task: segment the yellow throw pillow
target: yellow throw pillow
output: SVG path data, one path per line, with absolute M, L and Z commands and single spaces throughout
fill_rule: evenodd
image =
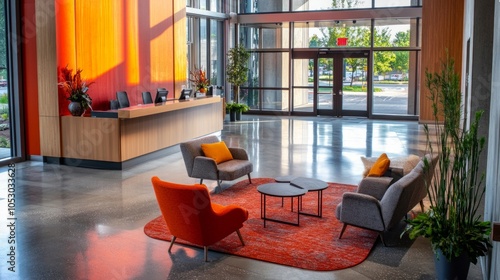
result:
M 206 144 L 201 144 L 201 147 L 203 152 L 205 156 L 214 159 L 217 164 L 233 159 L 231 152 L 229 150 L 226 145 L 222 140 L 221 142 Z
M 371 168 L 367 176 L 372 177 L 381 177 L 388 169 L 390 165 L 390 161 L 386 154 L 387 153 L 383 153 L 377 160 Z

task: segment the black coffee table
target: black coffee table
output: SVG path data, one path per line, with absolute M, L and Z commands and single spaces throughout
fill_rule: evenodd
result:
M 305 215 L 317 217 L 322 217 L 322 191 L 328 187 L 328 184 L 325 182 L 317 179 L 311 178 L 302 177 L 286 176 L 282 176 L 274 179 L 278 182 L 283 183 L 287 183 L 298 188 L 304 189 L 308 191 L 308 192 L 312 192 L 316 191 L 318 193 L 317 206 L 317 214 L 302 212 L 302 203 L 300 203 L 299 208 L 299 213 Z
M 269 184 L 264 184 L 257 187 L 258 192 L 261 193 L 261 217 L 264 221 L 264 227 L 266 227 L 266 221 L 272 221 L 292 225 L 299 226 L 300 221 L 300 217 L 299 208 L 301 204 L 302 197 L 307 191 L 306 189 L 295 187 L 287 183 L 267 183 Z M 266 215 L 266 196 L 280 197 L 282 198 L 289 197 L 291 198 L 292 210 L 293 213 L 293 198 L 297 197 L 297 223 L 275 219 L 269 218 Z M 283 199 L 282 201 L 282 207 L 283 205 Z

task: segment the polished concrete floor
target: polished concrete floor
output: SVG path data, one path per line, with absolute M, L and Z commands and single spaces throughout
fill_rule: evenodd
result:
M 203 262 L 203 250 L 174 244 L 172 255 L 167 252 L 169 243 L 149 238 L 143 232 L 143 225 L 160 214 L 150 182 L 151 177 L 157 175 L 162 179 L 182 183 L 193 183 L 197 181 L 187 176 L 181 156 L 176 146 L 171 154 L 122 171 L 107 171 L 46 164 L 34 161 L 17 164 L 9 171 L 15 181 L 15 213 L 10 212 L 7 199 L 9 174 L 8 167 L 0 168 L 0 279 L 434 279 L 433 257 L 428 240 L 420 238 L 414 241 L 399 237 L 400 227 L 386 236 L 388 248 L 377 242 L 367 260 L 354 268 L 329 272 L 309 271 L 222 254 L 209 251 L 209 263 Z M 226 123 L 220 136 L 228 145 L 246 148 L 254 165 L 253 177 L 272 177 L 291 174 L 318 178 L 326 181 L 357 184 L 363 169 L 359 156 L 377 156 L 385 151 L 391 157 L 413 154 L 423 155 L 425 148 L 425 137 L 422 126 L 415 122 L 375 121 L 362 118 L 333 118 L 321 117 L 307 118 L 244 116 L 243 122 Z M 480 266 L 471 266 L 470 279 L 481 279 Z M 15 257 L 8 256 L 11 246 L 15 246 Z M 15 221 L 15 232 L 6 226 Z M 224 182 L 223 189 L 228 187 L 235 182 Z M 208 181 L 209 187 L 213 189 L 216 183 Z M 8 220 L 13 213 L 17 220 Z M 16 272 L 9 271 L 13 266 Z M 11 258 L 16 262 L 8 263 Z

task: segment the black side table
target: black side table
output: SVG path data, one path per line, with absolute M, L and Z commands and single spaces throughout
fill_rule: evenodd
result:
M 266 221 L 272 221 L 292 225 L 299 226 L 300 222 L 300 214 L 299 208 L 302 201 L 302 197 L 307 191 L 306 189 L 294 187 L 288 183 L 269 183 L 258 186 L 257 190 L 261 195 L 261 217 L 264 221 L 264 227 L 266 227 Z M 289 196 L 292 200 L 292 213 L 293 211 L 293 198 L 297 196 L 297 221 L 296 223 L 280 220 L 269 218 L 266 215 L 266 196 L 281 197 L 282 199 Z
M 317 204 L 317 214 L 302 212 L 300 210 L 302 210 L 302 204 L 300 204 L 299 208 L 299 213 L 305 215 L 317 217 L 322 217 L 322 194 L 323 190 L 327 188 L 328 184 L 321 180 L 312 178 L 300 177 L 295 177 L 290 175 L 288 176 L 283 176 L 275 178 L 276 181 L 282 183 L 290 183 L 290 185 L 303 189 L 307 190 L 308 192 L 312 192 L 316 191 L 318 195 Z

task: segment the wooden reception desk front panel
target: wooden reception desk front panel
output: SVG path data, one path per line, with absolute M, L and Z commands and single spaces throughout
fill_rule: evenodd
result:
M 79 159 L 95 161 L 116 162 L 122 162 L 176 145 L 187 140 L 216 132 L 221 131 L 223 126 L 222 113 L 222 99 L 218 97 L 212 97 L 181 102 L 177 101 L 168 102 L 164 105 L 157 106 L 151 105 L 140 105 L 118 110 L 118 118 L 98 118 L 63 116 L 61 122 L 62 135 L 63 157 L 67 159 Z

